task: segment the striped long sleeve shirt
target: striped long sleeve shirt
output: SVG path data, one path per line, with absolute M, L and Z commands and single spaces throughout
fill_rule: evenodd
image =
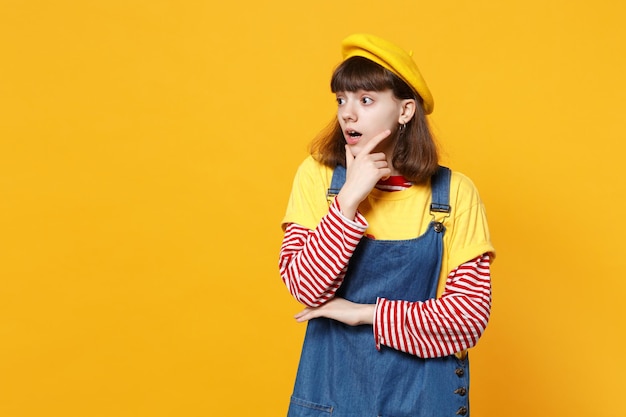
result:
M 376 304 L 373 330 L 376 349 L 383 345 L 424 358 L 447 356 L 467 349 L 475 345 L 486 327 L 491 310 L 490 254 L 484 254 L 453 269 L 448 276 L 442 297 L 421 302 L 412 302 L 379 298 Z M 317 307 L 332 299 L 343 281 L 350 258 L 367 228 L 367 221 L 360 214 L 352 221 L 342 215 L 336 199 L 331 205 L 328 213 L 313 231 L 292 222 L 287 225 L 281 248 L 279 263 L 281 277 L 291 294 L 300 302 L 310 307 Z

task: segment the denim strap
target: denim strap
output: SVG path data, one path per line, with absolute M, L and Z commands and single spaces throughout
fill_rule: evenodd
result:
M 430 210 L 432 214 L 434 212 L 443 213 L 450 213 L 451 209 L 449 202 L 451 171 L 449 168 L 440 166 L 435 174 L 431 179 L 432 197 L 432 201 Z
M 334 169 L 330 187 L 327 191 L 326 195 L 328 203 L 331 204 L 333 198 L 337 196 L 344 184 L 346 179 L 346 168 L 338 164 Z

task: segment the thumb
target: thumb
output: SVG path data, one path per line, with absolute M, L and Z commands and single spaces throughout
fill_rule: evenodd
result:
M 350 149 L 348 145 L 345 145 L 346 163 L 346 169 L 349 169 L 353 162 L 355 158 Z

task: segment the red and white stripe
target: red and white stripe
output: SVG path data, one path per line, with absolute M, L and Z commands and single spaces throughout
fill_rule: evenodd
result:
M 442 297 L 424 302 L 411 302 L 379 298 L 377 302 L 374 327 L 377 348 L 384 345 L 424 358 L 440 357 L 456 353 L 472 347 L 476 344 L 486 327 L 490 316 L 491 302 L 490 259 L 489 254 L 485 254 L 454 269 L 448 276 Z
M 331 205 L 329 212 L 321 221 L 317 228 L 313 231 L 293 223 L 287 226 L 281 247 L 279 268 L 281 276 L 291 294 L 300 302 L 310 307 L 318 307 L 333 297 L 343 280 L 348 262 L 367 227 L 367 222 L 359 213 L 353 223 L 348 221 L 341 215 L 339 203 L 335 200 Z

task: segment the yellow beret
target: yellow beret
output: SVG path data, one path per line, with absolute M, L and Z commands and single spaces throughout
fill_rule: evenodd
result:
M 342 53 L 344 60 L 356 56 L 364 57 L 380 65 L 393 73 L 409 85 L 422 99 L 425 114 L 429 114 L 433 111 L 434 105 L 434 99 L 419 70 L 411 55 L 396 45 L 392 43 L 372 35 L 366 34 L 354 34 L 349 36 L 342 41 Z

